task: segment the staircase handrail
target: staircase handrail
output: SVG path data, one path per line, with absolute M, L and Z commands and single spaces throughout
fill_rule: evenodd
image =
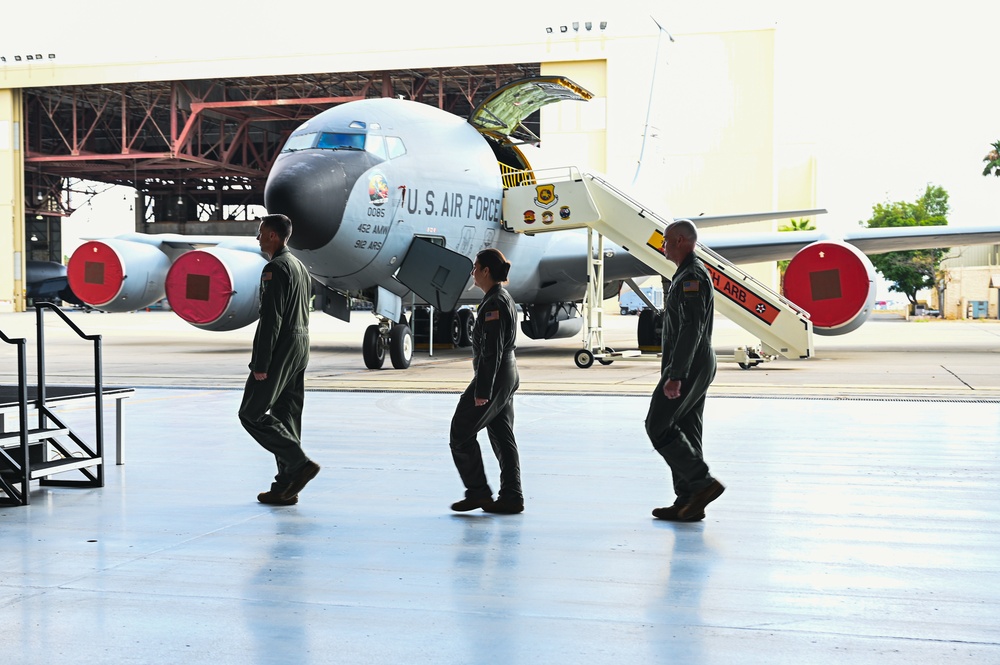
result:
M 56 304 L 49 302 L 36 302 L 37 349 L 38 383 L 37 405 L 40 419 L 44 418 L 46 394 L 45 388 L 46 380 L 45 366 L 43 314 L 46 309 L 53 311 L 82 339 L 93 342 L 94 346 L 94 366 L 95 422 L 96 456 L 103 456 L 103 383 L 102 360 L 102 335 L 86 335 Z
M 669 221 L 643 205 L 626 193 L 605 180 L 593 174 L 589 173 L 585 175 L 616 194 L 623 200 L 627 202 L 643 215 L 657 220 L 665 225 L 669 225 Z M 748 273 L 740 269 L 741 277 L 744 281 L 750 282 L 775 295 L 780 299 L 782 303 L 796 311 L 799 315 L 809 318 L 810 316 L 808 312 L 793 302 L 789 300 L 782 294 L 772 289 Z M 697 245 L 700 251 L 724 263 L 732 263 L 717 252 L 698 241 Z M 697 225 L 697 218 L 687 220 Z
M 28 417 L 27 404 L 28 400 L 27 385 L 27 369 L 26 338 L 10 338 L 0 330 L 0 339 L 5 343 L 16 346 L 18 370 L 18 404 L 19 436 L 20 444 L 18 448 L 20 460 L 13 460 L 5 450 L 0 449 L 2 454 L 13 467 L 21 469 L 22 495 L 27 493 L 27 479 L 29 464 L 28 439 Z M 5 486 L 4 490 L 11 498 L 19 501 L 21 497 L 17 495 L 13 488 Z

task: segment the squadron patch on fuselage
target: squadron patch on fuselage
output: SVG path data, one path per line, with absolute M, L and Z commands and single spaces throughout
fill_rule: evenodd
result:
M 384 205 L 388 199 L 389 186 L 384 176 L 380 173 L 375 173 L 370 177 L 368 189 L 370 199 L 372 204 L 378 206 Z
M 525 210 L 523 215 L 524 223 L 529 225 L 535 223 L 535 212 L 532 210 Z

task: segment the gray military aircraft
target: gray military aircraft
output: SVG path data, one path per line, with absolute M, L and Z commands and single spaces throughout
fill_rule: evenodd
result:
M 62 264 L 51 261 L 30 260 L 26 261 L 26 297 L 31 301 L 36 302 L 57 300 L 74 305 L 85 305 L 73 292 L 69 286 L 67 276 L 67 268 Z
M 478 303 L 481 294 L 469 290 L 472 259 L 481 248 L 498 247 L 512 263 L 508 289 L 523 309 L 522 333 L 533 339 L 565 338 L 578 334 L 583 324 L 577 306 L 587 289 L 587 234 L 571 231 L 530 235 L 508 232 L 501 220 L 504 188 L 531 183 L 531 166 L 518 146 L 538 139 L 521 122 L 544 105 L 560 101 L 588 101 L 592 94 L 564 77 L 536 77 L 503 86 L 475 110 L 468 121 L 428 105 L 392 98 L 348 102 L 321 113 L 293 131 L 270 171 L 265 188 L 265 205 L 269 212 L 287 214 L 295 225 L 289 245 L 313 276 L 317 309 L 347 321 L 355 298 L 370 302 L 377 321 L 366 329 L 362 347 L 366 367 L 382 368 L 387 350 L 393 367 L 403 369 L 411 363 L 414 331 L 428 337 L 433 320 L 434 337 L 467 346 L 474 314 L 466 305 Z M 173 311 L 193 325 L 208 330 L 231 330 L 251 324 L 257 317 L 259 275 L 265 261 L 252 239 L 163 235 L 126 234 L 117 238 L 87 241 L 70 258 L 68 274 L 73 291 L 92 307 L 108 311 L 133 311 L 166 297 Z M 869 261 L 856 261 L 857 250 L 877 252 L 1000 241 L 1000 228 L 925 227 L 904 229 L 860 229 L 839 242 L 816 232 L 729 235 L 703 238 L 704 243 L 734 263 L 792 259 L 790 274 L 812 275 L 816 257 L 824 257 L 823 268 L 837 267 L 854 276 L 833 289 L 804 290 L 793 300 L 809 312 L 817 333 L 840 334 L 858 327 L 871 310 L 873 270 Z M 625 280 L 655 272 L 616 244 L 606 243 L 604 296 L 613 297 Z M 802 216 L 822 212 L 812 210 L 696 218 L 700 229 L 741 222 Z

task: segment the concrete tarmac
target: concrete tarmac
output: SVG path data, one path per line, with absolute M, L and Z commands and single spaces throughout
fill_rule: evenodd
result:
M 959 321 L 876 318 L 844 337 L 815 337 L 816 357 L 805 360 L 779 359 L 745 371 L 733 363 L 723 363 L 709 394 L 736 396 L 865 396 L 874 398 L 933 397 L 952 399 L 1000 398 L 1000 322 L 993 320 Z M 189 326 L 172 313 L 160 311 L 115 314 L 72 312 L 70 316 L 86 333 L 103 335 L 105 383 L 111 385 L 241 387 L 246 379 L 254 326 L 226 333 L 205 332 Z M 366 370 L 360 349 L 364 329 L 375 320 L 368 312 L 355 312 L 349 324 L 315 313 L 311 322 L 312 355 L 307 376 L 307 390 L 402 390 L 460 392 L 471 378 L 470 349 L 436 349 L 432 355 L 419 348 L 408 371 L 393 370 L 387 357 L 385 370 Z M 522 393 L 540 392 L 645 395 L 654 387 L 659 375 L 658 359 L 618 360 L 607 367 L 596 363 L 589 369 L 577 369 L 571 357 L 581 346 L 581 338 L 541 341 L 519 336 L 517 351 Z M 49 382 L 80 383 L 93 373 L 92 352 L 51 312 L 45 316 Z M 605 316 L 605 345 L 618 350 L 635 348 L 636 316 Z M 754 345 L 758 342 L 721 315 L 716 322 L 714 344 L 720 355 L 738 346 Z M 0 314 L 0 331 L 28 338 L 30 356 L 34 354 L 35 314 Z M 12 362 L 0 365 L 0 381 L 11 382 Z

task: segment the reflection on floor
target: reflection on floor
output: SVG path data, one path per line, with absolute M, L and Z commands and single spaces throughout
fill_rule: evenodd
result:
M 256 492 L 267 488 L 274 463 L 238 426 L 239 391 L 141 390 L 127 407 L 127 466 L 107 466 L 107 486 L 101 490 L 35 489 L 30 507 L 0 508 L 0 619 L 5 650 L 21 663 L 687 663 L 1000 663 L 1000 443 L 1000 404 L 985 403 L 709 398 L 705 449 L 713 472 L 729 487 L 700 524 L 654 522 L 649 509 L 672 501 L 665 465 L 644 440 L 644 398 L 528 395 L 516 398 L 517 422 L 527 509 L 523 515 L 451 514 L 447 506 L 462 495 L 447 446 L 447 429 L 457 394 L 309 393 L 306 405 L 307 452 L 324 466 L 294 507 L 271 508 L 255 503 Z M 484 435 L 488 470 L 495 486 L 497 470 Z

